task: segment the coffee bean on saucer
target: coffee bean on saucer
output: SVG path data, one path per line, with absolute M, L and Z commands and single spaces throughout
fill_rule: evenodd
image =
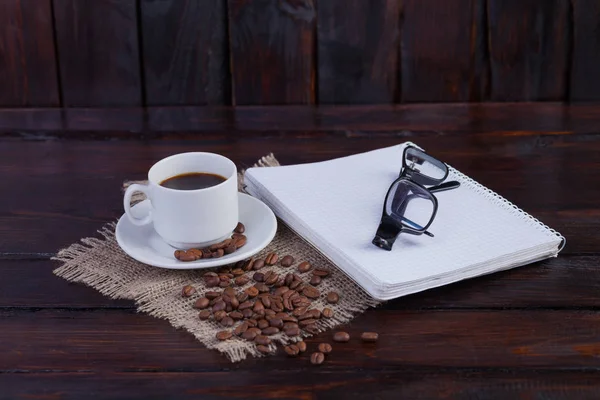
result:
M 210 319 L 211 313 L 209 310 L 205 309 L 205 310 L 200 311 L 199 315 L 199 319 L 204 320 Z
M 265 263 L 268 265 L 275 265 L 277 262 L 279 258 L 277 254 L 273 252 L 271 253 L 269 253 L 265 259 Z
M 315 352 L 311 354 L 310 360 L 311 364 L 315 365 L 319 365 L 323 363 L 325 359 L 325 355 L 321 352 Z
M 297 269 L 300 273 L 304 273 L 309 271 L 312 267 L 310 263 L 308 261 L 304 261 L 298 265 Z
M 223 249 L 219 249 L 217 250 L 212 252 L 212 258 L 218 258 L 222 257 L 225 253 Z
M 182 297 L 191 297 L 196 291 L 196 290 L 193 286 L 189 285 L 187 285 L 183 287 L 182 292 Z
M 221 341 L 227 340 L 232 337 L 232 333 L 229 331 L 221 331 L 216 334 L 216 338 Z
M 258 351 L 264 354 L 269 354 L 273 351 L 270 348 L 264 345 L 257 345 L 256 347 Z
M 347 342 L 350 340 L 350 336 L 347 332 L 339 331 L 340 332 L 335 332 L 333 336 L 333 341 L 338 342 Z
M 224 253 L 226 254 L 230 254 L 236 251 L 237 249 L 236 245 L 237 244 L 233 243 L 224 249 Z
M 326 299 L 328 303 L 333 304 L 334 304 L 338 303 L 339 299 L 339 295 L 337 292 L 333 292 L 333 291 L 328 293 Z
M 236 249 L 238 249 L 244 246 L 247 242 L 247 237 L 243 235 L 241 236 L 236 238 L 234 243 L 236 247 Z
M 208 249 L 203 249 L 202 252 L 202 258 L 205 259 L 212 258 L 212 252 Z
M 290 255 L 286 255 L 281 259 L 280 264 L 283 267 L 290 267 L 294 262 L 294 258 Z
M 208 298 L 204 297 L 201 298 L 200 298 L 195 302 L 193 307 L 197 309 L 204 309 L 208 307 L 210 302 L 210 301 Z
M 362 341 L 367 342 L 375 342 L 377 341 L 379 336 L 378 333 L 374 332 L 363 332 L 361 335 L 361 337 Z
M 333 315 L 333 310 L 330 308 L 327 307 L 322 310 L 322 316 L 326 318 L 331 318 Z
M 263 260 L 255 260 L 252 266 L 252 269 L 256 271 L 261 269 L 263 268 L 265 264 Z
M 284 347 L 284 350 L 288 356 L 295 357 L 296 355 L 297 357 L 300 352 L 300 351 L 297 345 L 293 344 L 289 345 Z
M 313 275 L 310 280 L 309 283 L 314 286 L 316 286 L 320 284 L 322 280 L 319 276 Z
M 326 354 L 327 354 L 331 353 L 332 349 L 332 346 L 328 343 L 321 343 L 318 345 L 318 349 L 321 353 Z
M 235 233 L 243 234 L 245 231 L 245 225 L 240 222 L 238 222 L 238 223 L 234 230 Z
M 304 352 L 308 349 L 307 348 L 306 342 L 305 342 L 301 340 L 295 343 L 298 348 L 300 352 Z
M 323 278 L 328 276 L 329 275 L 329 271 L 326 270 L 316 269 L 313 271 L 313 275 L 319 276 L 319 277 Z

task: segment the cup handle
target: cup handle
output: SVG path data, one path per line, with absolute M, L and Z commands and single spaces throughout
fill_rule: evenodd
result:
M 148 199 L 150 199 L 148 187 L 149 186 L 137 184 L 131 184 L 125 191 L 123 203 L 125 212 L 129 220 L 135 225 L 140 226 L 148 224 L 152 221 L 152 213 L 150 212 L 142 218 L 137 218 L 132 214 L 131 209 L 131 199 L 132 195 L 136 192 L 141 192 L 145 194 Z

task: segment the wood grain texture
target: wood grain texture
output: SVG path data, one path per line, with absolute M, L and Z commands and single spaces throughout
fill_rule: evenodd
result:
M 307 366 L 301 371 L 253 371 L 237 369 L 225 372 L 119 372 L 103 373 L 81 372 L 17 374 L 0 374 L 0 386 L 4 388 L 5 399 L 59 398 L 63 400 L 96 399 L 110 400 L 123 399 L 231 399 L 261 399 L 272 398 L 302 400 L 307 399 L 342 399 L 346 400 L 451 398 L 459 400 L 486 399 L 496 400 L 532 398 L 562 399 L 596 400 L 600 395 L 600 388 L 597 383 L 599 376 L 597 372 L 562 371 L 500 370 L 475 371 L 466 369 L 440 370 L 411 368 L 388 370 L 380 374 L 349 370 L 321 372 L 320 368 L 311 368 Z M 267 361 L 260 368 L 267 368 Z
M 346 344 L 333 343 L 335 351 L 321 368 L 321 372 L 359 366 L 365 372 L 381 371 L 383 366 L 389 369 L 406 367 L 479 368 L 598 369 L 600 313 L 587 311 L 521 310 L 478 311 L 472 310 L 396 310 L 382 309 L 362 314 L 341 329 L 351 334 L 351 341 Z M 232 367 L 231 362 L 219 353 L 204 347 L 187 331 L 174 329 L 167 321 L 125 310 L 41 310 L 35 312 L 11 310 L 0 312 L 3 328 L 0 332 L 0 371 L 23 370 L 33 372 L 46 370 L 75 371 L 140 371 L 147 370 L 186 371 L 219 371 Z M 306 339 L 310 352 L 297 360 L 285 356 L 282 349 L 267 360 L 251 357 L 234 366 L 242 371 L 266 367 L 273 371 L 296 370 L 307 367 L 308 357 L 320 342 L 331 341 L 333 332 L 328 331 Z M 379 339 L 376 345 L 363 345 L 359 339 L 361 331 L 379 331 Z
M 226 2 L 221 0 L 200 1 L 196 0 L 141 0 L 141 23 L 143 34 L 143 64 L 145 75 L 146 104 L 151 105 L 163 105 L 226 104 L 230 102 L 230 83 L 227 32 L 227 17 Z
M 534 101 L 565 100 L 568 86 L 568 56 L 571 37 L 569 23 L 569 2 L 562 0 L 530 0 L 514 1 L 488 0 L 489 45 L 491 72 L 491 101 Z
M 94 106 L 136 106 L 142 104 L 136 6 L 135 0 L 99 0 L 84 2 L 77 0 L 54 0 L 55 24 L 63 99 L 63 105 L 67 107 Z
M 229 0 L 229 21 L 231 66 L 233 83 L 233 105 L 260 104 L 313 104 L 315 100 L 314 31 L 316 12 L 313 0 Z
M 403 102 L 439 102 L 480 101 L 485 98 L 487 79 L 486 47 L 484 18 L 485 10 L 485 2 L 481 0 L 452 0 L 448 1 L 424 0 L 405 0 L 403 4 L 401 34 L 401 98 Z
M 0 4 L 0 106 L 20 107 L 51 106 L 60 106 L 60 101 L 57 80 L 57 74 L 53 34 L 52 13 L 50 0 L 2 0 Z
M 571 65 L 570 88 L 569 92 L 571 101 L 595 101 L 600 100 L 600 81 L 599 77 L 600 65 L 600 2 L 593 0 L 572 0 L 573 14 L 573 44 Z
M 469 309 L 474 310 L 530 309 L 548 308 L 570 310 L 575 309 L 591 309 L 600 308 L 600 300 L 597 295 L 597 288 L 600 284 L 600 275 L 595 272 L 600 264 L 600 257 L 596 255 L 584 256 L 572 256 L 560 254 L 561 256 L 531 265 L 476 278 L 401 298 L 384 305 L 389 310 Z M 100 309 L 115 308 L 134 309 L 134 303 L 126 300 L 112 300 L 81 284 L 69 283 L 54 276 L 51 271 L 61 263 L 46 260 L 0 259 L 0 279 L 3 283 L 3 289 L 0 293 L 0 308 L 31 308 Z
M 357 104 L 394 103 L 397 96 L 397 61 L 399 49 L 399 30 L 400 0 L 377 0 L 373 1 L 355 0 L 321 0 L 318 4 L 318 98 L 320 104 Z

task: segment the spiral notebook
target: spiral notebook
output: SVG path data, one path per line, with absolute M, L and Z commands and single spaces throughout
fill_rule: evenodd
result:
M 414 143 L 407 142 L 399 145 L 323 162 L 267 168 L 249 168 L 245 175 L 246 190 L 267 204 L 282 221 L 335 264 L 375 299 L 386 300 L 498 271 L 517 267 L 557 255 L 564 244 L 564 237 L 499 195 L 451 167 L 447 180 L 458 180 L 462 185 L 457 189 L 436 194 L 439 204 L 437 214 L 429 229 L 436 237 L 401 234 L 390 252 L 375 247 L 371 242 L 379 224 L 384 198 L 389 186 L 398 176 L 404 146 Z

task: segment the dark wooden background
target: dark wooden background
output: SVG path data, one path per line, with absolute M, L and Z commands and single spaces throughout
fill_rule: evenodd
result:
M 600 99 L 600 0 L 71 0 L 0 0 L 0 107 L 122 107 L 192 105 L 339 104 L 380 103 L 512 101 L 592 101 Z

